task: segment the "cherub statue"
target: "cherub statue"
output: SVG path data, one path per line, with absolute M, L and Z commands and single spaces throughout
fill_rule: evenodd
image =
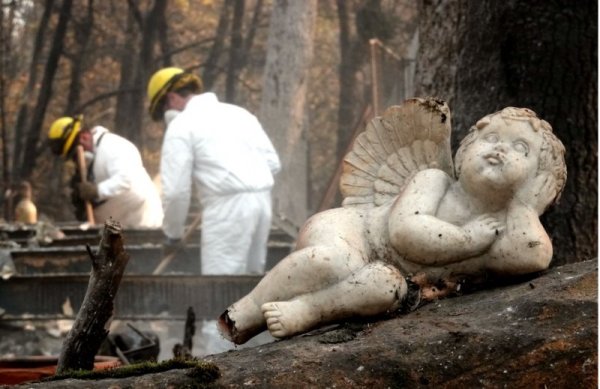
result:
M 450 146 L 451 118 L 448 106 L 441 100 L 415 98 L 388 109 L 383 115 L 372 120 L 346 157 L 340 186 L 344 197 L 343 206 L 316 214 L 307 221 L 300 232 L 296 250 L 279 262 L 250 293 L 232 305 L 220 316 L 218 325 L 223 336 L 237 344 L 242 344 L 267 328 L 274 337 L 281 338 L 305 332 L 325 324 L 350 318 L 378 315 L 398 309 L 407 295 L 407 278 L 429 292 L 442 279 L 449 285 L 462 277 L 480 277 L 485 274 L 520 275 L 547 269 L 552 257 L 552 244 L 539 219 L 546 208 L 558 199 L 566 181 L 564 147 L 552 132 L 551 126 L 529 109 L 509 107 L 484 117 L 473 126 L 458 149 L 453 167 Z

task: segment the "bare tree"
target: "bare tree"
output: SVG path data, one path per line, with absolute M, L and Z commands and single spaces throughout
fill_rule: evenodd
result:
M 204 87 L 208 90 L 212 89 L 216 79 L 219 70 L 218 65 L 219 58 L 223 51 L 225 39 L 229 26 L 229 11 L 234 0 L 226 0 L 223 4 L 220 15 L 215 34 L 215 37 L 207 58 L 204 62 L 204 67 L 202 76 Z
M 365 94 L 364 85 L 358 82 L 358 78 L 369 57 L 369 40 L 375 38 L 385 41 L 390 38 L 392 29 L 390 25 L 391 21 L 390 17 L 383 12 L 381 0 L 361 0 L 355 13 L 349 8 L 350 2 L 343 0 L 337 0 L 338 21 L 340 32 L 340 61 L 339 80 L 338 135 L 336 154 L 339 161 L 344 156 L 353 133 L 353 126 L 364 110 L 364 106 L 357 110 L 357 101 L 365 101 Z
M 139 52 L 135 46 L 135 41 L 129 42 L 123 54 L 123 61 L 121 65 L 121 90 L 132 90 L 129 94 L 123 95 L 118 99 L 115 123 L 115 128 L 131 141 L 140 147 L 143 146 L 143 139 L 142 124 L 145 113 L 144 108 L 146 84 L 151 74 L 158 66 L 155 62 L 156 55 L 154 48 L 159 38 L 158 26 L 166 26 L 165 19 L 167 0 L 155 0 L 149 11 L 144 12 L 138 7 L 138 3 L 132 0 L 128 0 L 129 16 L 136 24 L 140 33 Z
M 24 134 L 27 123 L 30 113 L 33 92 L 37 83 L 38 75 L 37 69 L 40 61 L 40 57 L 42 53 L 44 42 L 44 37 L 46 36 L 49 22 L 52 12 L 54 4 L 54 0 L 48 0 L 45 4 L 44 10 L 38 26 L 30 64 L 27 84 L 20 98 L 20 107 L 17 116 L 16 122 L 14 129 L 14 134 Z M 24 137 L 20 136 L 16 136 L 15 141 L 13 157 L 13 167 L 18 170 L 21 166 Z M 13 170 L 12 181 L 19 175 Z
M 305 221 L 307 214 L 307 173 L 306 120 L 305 109 L 307 78 L 312 59 L 313 44 L 312 39 L 316 16 L 316 0 L 304 1 L 295 1 L 277 0 L 274 5 L 270 23 L 260 118 L 265 129 L 271 138 L 282 162 L 282 172 L 277 176 L 274 191 L 274 207 L 276 219 L 289 221 L 292 225 L 299 226 Z
M 239 59 L 241 63 L 242 69 L 247 64 L 250 52 L 252 48 L 256 34 L 258 28 L 261 20 L 262 13 L 264 1 L 262 0 L 257 0 L 254 9 L 253 13 L 252 20 L 247 30 L 242 51 L 242 54 Z
M 64 0 L 60 9 L 59 20 L 53 38 L 44 69 L 44 72 L 37 101 L 31 116 L 31 122 L 26 133 L 24 134 L 25 140 L 24 152 L 20 167 L 19 177 L 28 178 L 35 166 L 36 157 L 40 154 L 41 150 L 38 146 L 44 118 L 52 93 L 52 85 L 57 69 L 59 60 L 62 53 L 68 23 L 71 17 L 72 0 Z
M 81 20 L 74 19 L 73 22 L 74 35 L 77 46 L 77 51 L 68 56 L 72 63 L 71 70 L 71 81 L 69 87 L 69 92 L 67 102 L 67 112 L 74 114 L 80 113 L 72 110 L 78 106 L 80 102 L 81 84 L 82 74 L 87 57 L 90 38 L 94 23 L 94 15 L 93 0 L 88 0 L 85 15 Z
M 129 38 L 125 40 L 119 56 L 120 68 L 119 85 L 118 89 L 128 91 L 123 93 L 117 94 L 116 102 L 115 123 L 114 131 L 119 132 L 126 132 L 130 121 L 130 108 L 134 103 L 134 91 L 137 86 L 134 84 L 135 72 L 138 66 L 138 51 L 137 42 L 139 38 L 139 29 L 134 20 L 135 6 L 128 3 L 125 34 Z
M 237 79 L 240 69 L 243 45 L 242 35 L 244 15 L 244 0 L 234 0 L 233 16 L 229 52 L 229 59 L 226 83 L 225 101 L 233 103 L 235 102 L 235 92 L 237 83 Z
M 232 103 L 236 103 L 239 98 L 237 95 L 237 87 L 241 80 L 240 75 L 244 71 L 250 57 L 251 51 L 255 36 L 260 24 L 263 5 L 263 0 L 258 0 L 255 6 L 250 24 L 244 29 L 244 0 L 235 0 L 231 33 L 229 52 L 229 60 L 227 70 L 227 75 L 225 85 L 225 100 Z
M 416 84 L 419 95 L 435 95 L 448 101 L 453 112 L 454 143 L 460 140 L 467 130 L 478 118 L 507 106 L 529 107 L 552 125 L 555 132 L 566 146 L 566 159 L 569 177 L 560 204 L 544 215 L 543 220 L 554 242 L 554 265 L 591 258 L 597 254 L 597 21 L 598 3 L 592 0 L 578 1 L 533 2 L 524 0 L 494 1 L 445 0 L 434 2 L 420 2 L 420 47 Z

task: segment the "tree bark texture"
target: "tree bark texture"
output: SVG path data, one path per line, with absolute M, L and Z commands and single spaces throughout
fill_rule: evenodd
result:
M 92 269 L 86 293 L 80 309 L 74 323 L 65 340 L 58 360 L 57 374 L 70 370 L 89 370 L 93 368 L 94 358 L 106 336 L 108 332 L 105 328 L 108 321 L 113 314 L 114 300 L 123 274 L 127 265 L 129 258 L 123 247 L 123 239 L 121 233 L 121 227 L 119 223 L 110 219 L 105 222 L 102 238 L 99 247 L 99 252 L 92 257 Z
M 596 388 L 597 381 L 597 264 L 595 260 L 552 269 L 541 277 L 516 284 L 437 301 L 395 318 L 355 327 L 351 325 L 320 335 L 318 330 L 311 335 L 278 342 L 250 350 L 241 350 L 207 358 L 219 367 L 223 377 L 216 382 L 226 387 L 279 387 L 316 387 L 443 388 L 508 387 L 512 388 L 557 387 Z
M 429 0 L 421 2 L 419 23 L 420 47 L 417 62 L 417 96 L 433 95 L 448 101 L 453 114 L 454 146 L 463 138 L 468 130 L 479 118 L 508 106 L 529 107 L 551 124 L 555 132 L 565 145 L 568 179 L 560 203 L 545 214 L 542 220 L 551 236 L 554 246 L 554 265 L 591 258 L 597 251 L 597 11 L 598 3 L 592 0 L 578 1 L 559 0 L 545 1 L 509 0 L 505 1 Z
M 394 318 L 321 329 L 305 335 L 252 348 L 218 354 L 204 358 L 218 366 L 221 377 L 210 387 L 231 388 L 304 388 L 308 387 L 371 388 L 597 388 L 597 260 L 580 262 L 553 268 L 536 278 L 525 279 L 518 283 L 433 302 L 414 311 Z M 166 388 L 177 379 L 183 384 L 186 372 L 182 370 L 117 380 L 85 381 L 72 380 L 28 385 L 27 387 L 62 388 L 85 384 L 86 388 L 147 387 Z
M 272 141 L 282 163 L 282 171 L 276 178 L 273 193 L 275 218 L 289 221 L 298 228 L 307 218 L 307 180 L 308 168 L 307 164 L 306 117 L 305 107 L 306 103 L 306 91 L 313 50 L 313 34 L 317 9 L 315 0 L 303 1 L 277 0 L 274 5 L 270 22 L 260 119 L 263 126 Z

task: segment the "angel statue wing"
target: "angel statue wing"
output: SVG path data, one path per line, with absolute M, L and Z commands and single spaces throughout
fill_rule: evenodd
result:
M 366 130 L 357 137 L 351 150 L 344 159 L 340 187 L 344 199 L 342 204 L 344 207 L 351 206 L 370 207 L 384 204 L 397 196 L 411 177 L 419 171 L 429 168 L 441 169 L 454 178 L 450 141 L 451 125 L 450 110 L 444 101 L 432 98 L 412 98 L 404 101 L 401 105 L 389 107 L 382 116 L 376 117 L 366 126 Z

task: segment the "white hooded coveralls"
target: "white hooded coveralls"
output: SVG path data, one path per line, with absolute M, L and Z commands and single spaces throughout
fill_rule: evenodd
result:
M 94 181 L 97 185 L 100 204 L 94 208 L 94 215 L 96 222 L 102 223 L 110 217 L 119 222 L 124 227 L 135 228 L 139 227 L 158 228 L 162 223 L 163 213 L 159 194 L 143 165 L 140 153 L 135 145 L 125 138 L 110 132 L 105 127 L 97 126 L 91 129 L 94 145 L 94 158 L 91 162 Z
M 241 107 L 220 102 L 214 93 L 204 93 L 191 97 L 184 110 L 169 123 L 163 142 L 161 157 L 161 175 L 164 217 L 163 229 L 166 236 L 173 239 L 180 238 L 183 234 L 191 196 L 192 178 L 199 193 L 202 210 L 201 253 L 201 274 L 235 274 L 264 273 L 267 244 L 271 223 L 271 189 L 274 183 L 273 175 L 280 170 L 280 163 L 276 152 L 256 117 Z

